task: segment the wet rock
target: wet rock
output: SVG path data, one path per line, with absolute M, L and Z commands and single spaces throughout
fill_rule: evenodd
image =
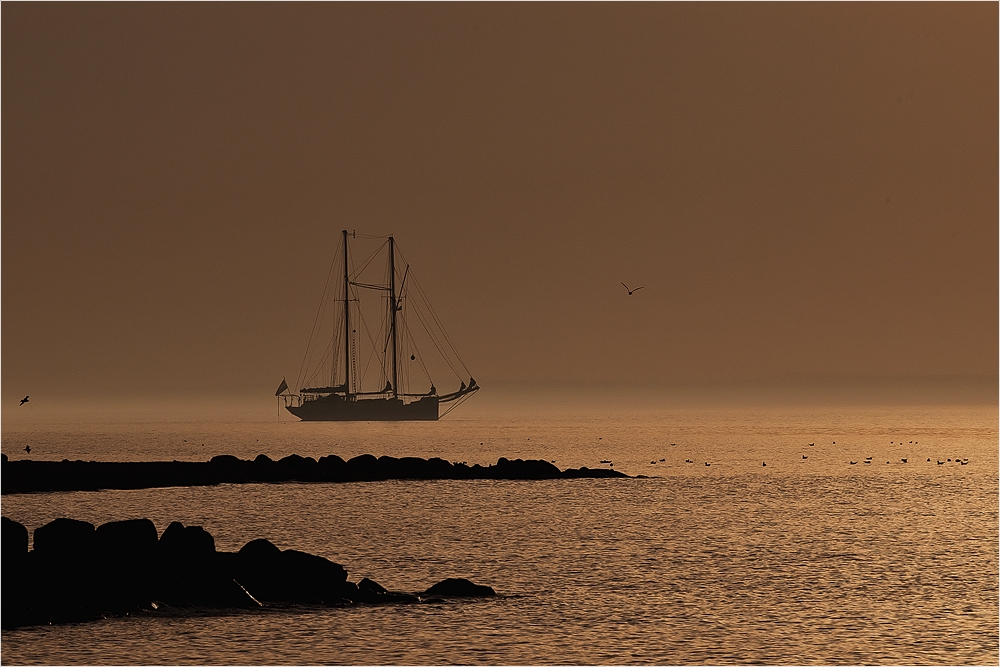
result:
M 215 550 L 214 538 L 200 526 L 184 526 L 178 522 L 172 522 L 160 537 L 158 548 L 159 577 L 156 594 L 156 599 L 174 607 L 251 608 L 259 605 L 233 577 L 230 571 L 232 563 Z
M 159 538 L 158 545 L 161 555 L 177 562 L 183 562 L 200 563 L 212 557 L 216 552 L 214 540 L 212 535 L 199 526 L 186 526 L 176 521 L 171 523 Z
M 432 586 L 423 592 L 420 596 L 464 597 L 478 597 L 495 596 L 496 592 L 493 588 L 488 586 L 475 584 L 467 579 L 461 578 L 448 578 Z
M 275 465 L 279 478 L 287 480 L 304 481 L 318 481 L 319 477 L 318 472 L 317 461 L 310 457 L 303 457 L 296 454 L 292 454 L 279 460 Z
M 156 555 L 158 538 L 155 526 L 148 518 L 105 523 L 98 527 L 94 533 L 95 551 L 94 575 L 97 583 L 94 602 L 102 609 L 120 613 L 142 608 L 148 608 L 154 597 L 154 560 Z
M 517 459 L 513 461 L 501 457 L 494 468 L 497 479 L 504 479 L 532 480 L 541 479 L 553 479 L 561 476 L 560 470 L 553 464 L 547 461 L 539 460 L 527 460 Z
M 360 481 L 373 481 L 385 478 L 380 475 L 379 462 L 377 458 L 370 454 L 363 454 L 349 459 L 346 463 L 345 469 L 348 479 Z
M 21 563 L 26 558 L 28 550 L 28 531 L 23 525 L 6 517 L 2 517 L 2 532 L 0 532 L 0 549 L 2 549 L 2 561 L 4 566 L 14 562 Z
M 238 467 L 246 462 L 233 455 L 218 455 L 211 458 L 209 462 L 212 465 L 222 467 Z
M 627 478 L 628 475 L 613 469 L 591 469 L 585 466 L 578 469 L 568 469 L 561 472 L 561 477 L 566 479 L 581 478 Z
M 206 481 L 233 483 L 245 483 L 253 480 L 253 462 L 243 460 L 231 455 L 219 455 L 213 457 L 209 462 Z
M 6 517 L 2 517 L 2 532 L 0 532 L 0 564 L 3 584 L 0 588 L 3 616 L 18 619 L 26 615 L 28 601 L 25 584 L 28 577 L 28 531 L 23 525 Z M 5 621 L 4 627 L 9 627 Z
M 102 557 L 115 557 L 129 559 L 145 558 L 150 559 L 156 550 L 158 541 L 157 530 L 151 520 L 144 518 L 138 519 L 110 522 L 101 525 L 94 532 L 95 544 Z
M 93 549 L 95 528 L 92 523 L 66 518 L 58 518 L 34 530 L 33 550 L 42 556 L 60 559 L 70 558 L 72 554 L 90 554 Z
M 287 599 L 293 602 L 314 602 L 326 604 L 334 604 L 343 601 L 343 585 L 347 579 L 346 569 L 341 565 L 319 556 L 295 550 L 283 550 L 281 554 L 281 566 L 286 573 Z
M 416 596 L 405 593 L 390 591 L 385 588 L 376 582 L 368 578 L 363 578 L 354 588 L 356 592 L 349 599 L 356 603 L 377 604 L 400 603 L 414 603 L 420 601 Z
M 361 580 L 357 585 L 357 588 L 362 591 L 377 594 L 384 594 L 389 592 L 389 591 L 376 582 L 366 577 Z
M 59 518 L 34 530 L 33 549 L 28 554 L 25 586 L 28 592 L 28 616 L 40 622 L 68 622 L 93 618 L 100 612 L 101 594 L 95 550 L 95 529 L 92 523 L 65 518 Z
M 35 530 L 35 549 L 27 551 L 27 531 L 19 523 L 3 518 L 3 626 L 85 621 L 111 614 L 127 614 L 141 608 L 153 610 L 165 607 L 246 608 L 272 604 L 414 603 L 422 600 L 413 595 L 391 591 L 367 577 L 357 584 L 348 581 L 344 567 L 323 557 L 291 549 L 283 551 L 266 539 L 252 540 L 237 553 L 216 552 L 214 538 L 201 527 L 172 522 L 158 539 L 154 525 L 147 518 L 105 523 L 96 529 L 90 523 L 61 518 Z M 491 587 L 476 585 L 465 579 L 446 579 L 421 594 L 438 600 L 442 596 L 495 596 Z
M 276 462 L 261 453 L 252 461 L 244 461 L 230 455 L 215 456 L 208 462 L 154 462 L 12 461 L 3 465 L 3 479 L 0 488 L 4 494 L 40 491 L 92 490 L 111 488 L 127 489 L 257 482 L 279 483 L 289 481 L 318 482 L 380 481 L 390 479 L 498 479 L 531 480 L 588 477 L 628 477 L 623 473 L 607 469 L 590 470 L 586 468 L 561 471 L 549 461 L 500 458 L 495 465 L 485 467 L 481 465 L 453 464 L 441 458 L 393 457 L 364 454 L 345 461 L 337 456 L 325 456 L 318 460 L 293 454 Z
M 281 550 L 265 538 L 248 542 L 238 553 L 235 564 L 235 578 L 258 602 L 269 603 L 333 604 L 341 602 L 345 597 L 346 570 L 341 566 L 322 557 L 295 550 Z
M 341 457 L 334 455 L 328 455 L 320 458 L 317 462 L 317 474 L 320 481 L 337 482 L 342 482 L 347 481 L 346 470 L 346 463 Z
M 452 477 L 454 472 L 453 465 L 448 461 L 435 456 L 426 461 L 425 472 L 427 479 L 447 479 Z

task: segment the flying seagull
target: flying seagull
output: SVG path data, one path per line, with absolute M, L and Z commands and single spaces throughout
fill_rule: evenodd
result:
M 22 399 L 20 401 L 19 406 L 29 402 L 29 396 L 27 395 Z
M 641 289 L 643 289 L 643 286 L 638 287 L 634 289 L 630 289 L 624 282 L 620 282 L 625 288 L 627 291 L 629 296 L 630 296 L 635 292 Z

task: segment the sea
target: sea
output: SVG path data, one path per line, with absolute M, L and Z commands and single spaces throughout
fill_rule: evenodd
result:
M 998 661 L 998 405 L 726 405 L 569 406 L 459 410 L 434 423 L 302 423 L 273 407 L 242 413 L 71 411 L 52 419 L 36 403 L 32 413 L 5 410 L 1 448 L 10 458 L 108 460 L 207 460 L 216 454 L 286 456 L 413 455 L 488 465 L 501 457 L 543 459 L 565 467 L 615 468 L 631 478 L 529 481 L 393 481 L 331 484 L 253 484 L 1 496 L 2 514 L 33 530 L 60 516 L 100 523 L 147 516 L 161 532 L 172 521 L 205 527 L 221 550 L 235 550 L 256 537 L 344 564 L 353 582 L 368 576 L 391 590 L 417 592 L 449 576 L 494 587 L 498 597 L 431 604 L 297 608 L 218 613 L 159 611 L 84 623 L 3 630 L 0 638 L 2 664 L 662 664 L 997 665 Z

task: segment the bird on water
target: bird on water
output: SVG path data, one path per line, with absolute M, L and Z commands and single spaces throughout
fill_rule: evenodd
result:
M 29 396 L 27 395 L 22 399 L 20 400 L 19 405 L 19 406 L 23 405 L 28 402 L 29 402 Z
M 630 296 L 640 289 L 643 289 L 643 286 L 637 287 L 634 289 L 630 289 L 624 282 L 620 282 L 625 288 L 627 291 L 629 296 Z

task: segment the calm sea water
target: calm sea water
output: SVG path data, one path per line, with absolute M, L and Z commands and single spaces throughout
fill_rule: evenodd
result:
M 476 417 L 423 424 L 309 424 L 287 421 L 221 421 L 119 420 L 4 423 L 2 448 L 10 456 L 52 459 L 149 460 L 206 460 L 216 454 L 267 455 L 412 455 L 486 464 L 502 456 L 554 460 L 559 467 L 600 466 L 602 459 L 639 478 L 626 480 L 452 481 L 253 485 L 3 496 L 2 514 L 35 528 L 61 515 L 95 522 L 149 516 L 161 531 L 173 519 L 207 528 L 220 549 L 233 550 L 259 536 L 345 564 L 352 581 L 368 576 L 394 590 L 418 591 L 447 576 L 461 576 L 495 587 L 498 599 L 430 605 L 303 609 L 203 616 L 149 616 L 3 631 L 0 655 L 4 664 L 346 663 L 351 664 L 607 664 L 998 664 L 998 410 L 991 406 L 651 411 L 636 414 Z

